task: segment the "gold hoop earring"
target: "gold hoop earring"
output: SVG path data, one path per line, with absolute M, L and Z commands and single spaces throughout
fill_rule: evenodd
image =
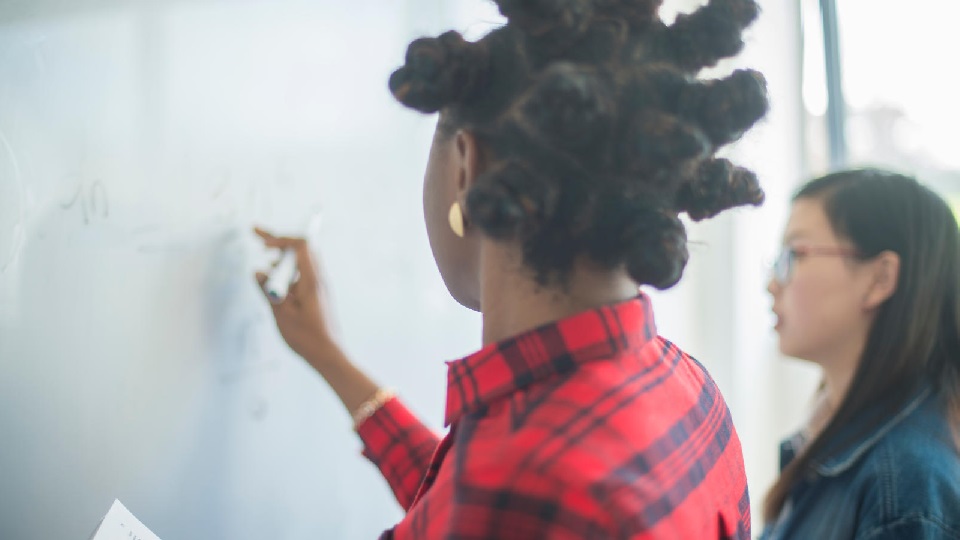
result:
M 465 233 L 464 231 L 465 224 L 461 207 L 460 202 L 454 202 L 451 207 L 448 216 L 451 229 L 458 237 L 463 238 Z

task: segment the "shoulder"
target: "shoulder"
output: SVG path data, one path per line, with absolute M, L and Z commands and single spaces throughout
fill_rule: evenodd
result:
M 864 459 L 860 476 L 865 479 L 873 478 L 877 485 L 865 491 L 863 507 L 864 515 L 874 516 L 875 533 L 889 530 L 898 532 L 898 538 L 913 537 L 906 532 L 939 529 L 952 532 L 951 538 L 960 538 L 960 457 L 945 419 L 939 411 L 924 407 L 884 436 Z
M 651 342 L 650 346 L 660 350 L 666 362 L 670 364 L 674 372 L 674 378 L 678 383 L 698 392 L 706 391 L 715 396 L 725 405 L 716 383 L 706 366 L 698 359 L 692 356 L 673 343 L 661 337 L 659 337 Z
M 553 455 L 558 459 L 536 460 L 545 476 L 555 478 L 559 485 L 588 494 L 608 520 L 621 531 L 662 526 L 677 527 L 676 519 L 689 519 L 691 528 L 702 519 L 713 520 L 701 526 L 717 526 L 718 513 L 733 526 L 749 511 L 744 509 L 747 485 L 741 445 L 728 408 L 717 386 L 704 367 L 670 342 L 658 338 L 651 342 L 663 359 L 663 366 L 629 373 L 637 380 L 602 394 L 606 397 L 589 410 L 577 412 L 578 422 L 556 424 L 558 417 L 542 419 L 567 441 L 567 452 Z M 581 384 L 595 388 L 597 382 L 592 375 L 578 381 L 575 376 L 560 393 L 582 394 Z M 533 456 L 550 456 L 539 450 L 533 450 Z
M 586 364 L 563 380 L 533 387 L 514 403 L 514 411 L 523 410 L 528 414 L 527 419 L 540 426 L 550 426 L 552 433 L 576 438 L 577 444 L 649 450 L 648 455 L 690 443 L 709 446 L 714 442 L 724 443 L 737 438 L 728 406 L 714 380 L 699 362 L 668 341 L 657 337 L 634 355 Z
M 872 453 L 872 467 L 875 473 L 890 471 L 896 473 L 897 486 L 903 490 L 916 488 L 925 485 L 938 485 L 943 495 L 953 497 L 960 510 L 960 455 L 954 435 L 945 414 L 933 399 L 929 399 L 882 437 Z

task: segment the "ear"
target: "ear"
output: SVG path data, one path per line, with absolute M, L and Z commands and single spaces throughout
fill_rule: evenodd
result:
M 875 309 L 888 299 L 896 292 L 900 270 L 900 256 L 892 251 L 883 251 L 869 262 L 871 277 L 871 283 L 864 300 L 864 309 L 869 310 Z
M 461 203 L 465 203 L 466 194 L 473 185 L 476 179 L 482 171 L 483 162 L 480 144 L 475 135 L 469 131 L 461 129 L 455 133 L 454 149 L 457 172 L 456 181 L 457 198 Z

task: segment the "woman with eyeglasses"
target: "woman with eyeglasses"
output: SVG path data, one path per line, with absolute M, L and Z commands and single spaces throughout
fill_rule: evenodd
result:
M 960 233 L 954 216 L 944 200 L 912 178 L 875 169 L 841 171 L 810 182 L 796 194 L 784 236 L 784 246 L 769 284 L 781 352 L 821 366 L 822 382 L 810 420 L 799 433 L 781 444 L 781 475 L 766 496 L 764 539 L 960 539 L 960 320 Z

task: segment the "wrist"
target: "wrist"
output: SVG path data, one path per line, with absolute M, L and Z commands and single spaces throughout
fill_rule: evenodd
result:
M 338 345 L 331 339 L 327 336 L 318 336 L 314 342 L 304 349 L 300 355 L 306 362 L 323 375 L 325 371 L 335 364 L 344 360 L 344 356 Z
M 363 423 L 386 404 L 390 400 L 395 397 L 395 393 L 391 390 L 380 386 L 375 393 L 368 398 L 357 407 L 347 412 L 352 416 L 354 430 L 358 430 Z

